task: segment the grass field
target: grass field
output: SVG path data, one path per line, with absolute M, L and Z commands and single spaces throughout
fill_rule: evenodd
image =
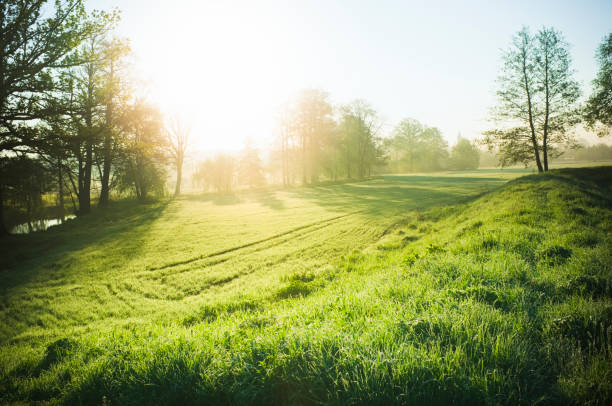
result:
M 612 400 L 612 167 L 562 170 L 545 175 L 526 175 L 522 170 L 492 170 L 423 176 L 384 176 L 362 182 L 225 195 L 192 195 L 145 205 L 123 202 L 41 233 L 12 237 L 0 242 L 0 398 L 4 403 L 133 404 L 528 404 L 606 404 Z

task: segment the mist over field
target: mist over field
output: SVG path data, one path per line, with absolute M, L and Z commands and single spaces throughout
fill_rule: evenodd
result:
M 580 3 L 536 2 L 431 2 L 245 2 L 197 1 L 3 0 L 0 4 L 0 404 L 445 405 L 609 405 L 612 401 L 612 50 L 611 3 L 594 1 Z

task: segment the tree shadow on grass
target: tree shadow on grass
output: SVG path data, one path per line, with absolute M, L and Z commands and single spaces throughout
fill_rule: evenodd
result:
M 107 208 L 94 210 L 91 214 L 77 218 L 63 224 L 51 228 L 46 231 L 22 235 L 12 235 L 1 240 L 0 255 L 0 297 L 4 298 L 7 291 L 16 286 L 26 283 L 44 271 L 48 273 L 48 278 L 63 276 L 64 265 L 63 261 L 72 254 L 89 247 L 106 245 L 116 243 L 127 245 L 137 253 L 149 228 L 166 210 L 171 200 L 165 200 L 145 204 L 129 201 L 114 202 Z

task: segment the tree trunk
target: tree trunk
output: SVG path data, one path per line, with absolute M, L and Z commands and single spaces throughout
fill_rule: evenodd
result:
M 531 133 L 531 140 L 533 145 L 535 158 L 536 163 L 538 168 L 538 172 L 543 172 L 543 168 L 541 163 L 540 158 L 535 131 L 535 126 L 534 126 L 532 106 L 531 97 L 531 93 L 528 80 L 527 73 L 526 59 L 527 59 L 526 51 L 523 51 L 522 56 L 522 63 L 523 77 L 527 100 L 528 110 L 529 122 Z
M 182 154 L 177 157 L 177 165 L 176 169 L 177 173 L 175 189 L 175 196 L 181 195 L 180 194 L 181 190 L 182 174 L 183 158 Z
M 4 236 L 10 234 L 6 228 L 5 224 L 4 223 L 4 211 L 3 190 L 3 186 L 0 182 L 0 236 Z
M 79 214 L 88 214 L 91 210 L 91 201 L 90 197 L 91 181 L 91 176 L 93 160 L 93 150 L 90 139 L 87 142 L 86 150 L 85 165 L 83 171 L 83 178 L 81 188 L 79 192 Z
M 108 205 L 109 199 L 109 195 L 110 185 L 109 185 L 112 160 L 112 143 L 110 129 L 105 136 L 103 150 L 103 154 L 104 158 L 102 174 L 101 179 L 101 188 L 98 206 L 100 207 L 104 207 Z
M 109 191 L 110 187 L 109 184 L 112 159 L 112 143 L 113 121 L 113 105 L 112 94 L 107 95 L 106 108 L 106 114 L 105 119 L 106 123 L 106 131 L 104 139 L 103 152 L 103 172 L 101 178 L 101 189 L 98 207 L 104 207 L 108 205 L 109 199 Z M 109 83 L 113 84 L 114 76 L 114 61 L 111 57 L 110 66 L 110 70 Z
M 545 54 L 545 115 L 543 137 L 543 153 L 544 171 L 548 171 L 548 161 L 547 146 L 548 130 L 548 126 L 550 111 L 549 86 L 549 75 L 548 68 L 549 64 L 548 57 L 548 49 Z
M 63 187 L 62 164 L 61 159 L 58 158 L 58 201 L 59 211 L 58 216 L 62 224 L 65 220 L 64 199 Z

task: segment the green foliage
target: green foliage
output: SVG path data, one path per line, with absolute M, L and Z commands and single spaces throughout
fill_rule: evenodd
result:
M 587 101 L 585 112 L 585 117 L 587 122 L 591 128 L 595 128 L 600 136 L 609 135 L 612 128 L 612 32 L 605 37 L 597 50 L 597 59 L 599 63 L 599 70 L 596 77 L 593 81 L 593 93 Z
M 161 112 L 155 107 L 140 100 L 130 108 L 124 119 L 124 125 L 126 132 L 123 142 L 123 156 L 119 165 L 123 189 L 132 189 L 139 201 L 146 201 L 150 193 L 154 192 L 159 197 L 165 195 L 166 169 L 168 158 L 167 141 L 163 133 Z
M 357 183 L 283 190 L 272 193 L 246 192 L 230 203 L 207 196 L 187 196 L 143 206 L 120 202 L 49 231 L 4 240 L 0 250 L 0 395 L 5 403 L 50 402 L 76 404 L 452 404 L 608 404 L 612 398 L 610 346 L 612 342 L 612 236 L 612 180 L 609 168 L 560 170 L 506 181 L 522 172 L 480 172 L 449 176 L 390 176 Z M 496 189 L 481 196 L 483 186 Z
M 414 119 L 406 118 L 401 121 L 393 130 L 393 137 L 386 140 L 386 145 L 389 155 L 389 167 L 392 172 L 421 172 L 438 171 L 447 167 L 448 151 L 447 152 L 448 145 L 437 128 L 423 125 Z

